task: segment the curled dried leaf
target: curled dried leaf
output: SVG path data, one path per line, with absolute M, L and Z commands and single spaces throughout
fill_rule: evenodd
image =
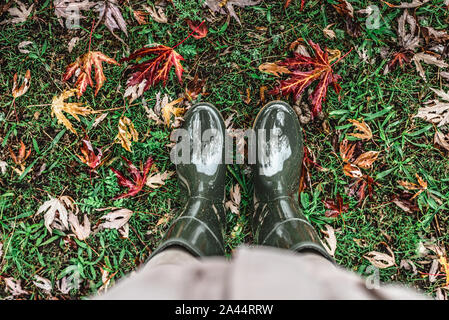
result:
M 15 73 L 13 79 L 13 83 L 12 94 L 14 98 L 17 98 L 21 96 L 27 92 L 30 86 L 31 76 L 31 75 L 29 68 L 26 72 L 22 85 L 19 87 L 18 88 L 17 80 L 18 76 L 17 73 Z
M 138 133 L 135 128 L 134 125 L 130 119 L 124 116 L 122 116 L 119 121 L 118 128 L 118 134 L 116 138 L 121 144 L 124 149 L 130 152 L 132 152 L 131 147 L 132 141 L 138 142 Z
M 348 135 L 364 140 L 368 140 L 372 139 L 372 132 L 370 128 L 367 123 L 363 120 L 360 122 L 356 120 L 351 119 L 347 120 L 352 123 L 357 131 L 355 133 L 351 133 Z

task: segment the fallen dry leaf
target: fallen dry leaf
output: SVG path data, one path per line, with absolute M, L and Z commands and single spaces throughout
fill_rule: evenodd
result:
M 105 62 L 109 64 L 120 65 L 117 61 L 105 55 L 99 51 L 89 51 L 76 59 L 76 61 L 68 65 L 65 72 L 63 76 L 63 80 L 65 81 L 69 80 L 72 76 L 79 76 L 75 84 L 77 88 L 77 94 L 78 98 L 83 95 L 87 88 L 89 86 L 93 87 L 93 81 L 91 77 L 92 66 L 94 67 L 95 79 L 96 84 L 95 89 L 95 96 L 96 96 L 106 80 L 106 78 L 103 72 L 103 68 L 102 63 Z
M 337 242 L 335 234 L 335 231 L 333 227 L 327 224 L 325 225 L 326 229 L 327 230 L 320 230 L 325 236 L 325 243 L 323 243 L 324 247 L 329 254 L 333 257 L 334 257 L 337 246 Z
M 94 170 L 95 169 L 101 164 L 102 152 L 102 150 L 98 148 L 97 149 L 98 154 L 95 154 L 95 152 L 90 141 L 85 139 L 82 140 L 82 144 L 81 151 L 82 155 L 80 155 L 76 154 L 76 155 L 80 160 L 82 162 L 88 165 L 90 169 Z
M 416 173 L 416 177 L 418 182 L 418 185 L 414 183 L 402 180 L 398 181 L 398 184 L 408 190 L 419 190 L 411 199 L 411 200 L 415 198 L 424 191 L 427 190 L 428 185 L 426 181 L 423 179 Z
M 436 131 L 434 137 L 434 143 L 440 146 L 446 150 L 449 151 L 449 134 L 444 135 L 443 133 L 437 130 Z
M 357 157 L 357 159 L 352 163 L 355 165 L 363 169 L 368 169 L 372 167 L 372 165 L 377 158 L 378 158 L 379 152 L 377 151 L 370 151 L 366 152 Z
M 155 7 L 151 6 L 143 5 L 143 7 L 147 12 L 153 19 L 155 21 L 159 23 L 167 23 L 168 21 L 167 17 L 162 6 L 157 6 Z
M 281 76 L 278 74 L 287 74 L 291 73 L 287 67 L 283 66 L 281 66 L 277 65 L 279 64 L 266 62 L 267 63 L 260 64 L 258 68 L 260 72 L 271 74 L 277 77 Z
M 128 35 L 127 30 L 127 26 L 125 21 L 123 17 L 117 0 L 105 0 L 101 1 L 97 1 L 96 5 L 95 10 L 99 12 L 98 22 L 103 21 L 105 25 L 111 33 L 115 35 L 114 30 L 119 29 L 124 32 L 126 36 Z
M 161 113 L 165 123 L 167 127 L 168 126 L 170 125 L 171 115 L 172 115 L 176 118 L 182 116 L 185 112 L 185 108 L 173 107 L 176 105 L 182 102 L 184 98 L 182 97 L 173 101 L 162 106 Z
M 22 289 L 20 280 L 15 280 L 14 278 L 10 277 L 6 278 L 3 278 L 4 283 L 5 281 L 6 288 L 5 286 L 5 291 L 11 293 L 12 296 L 19 296 L 23 294 L 28 294 L 29 292 L 25 290 Z
M 190 29 L 193 31 L 192 36 L 196 39 L 200 39 L 206 37 L 208 32 L 208 29 L 205 23 L 206 22 L 200 22 L 196 23 L 189 19 L 186 19 L 186 21 Z
M 127 86 L 124 97 L 130 97 L 130 102 L 141 96 L 150 86 L 153 86 L 162 81 L 165 86 L 170 70 L 174 67 L 176 76 L 181 84 L 184 70 L 181 64 L 184 58 L 171 47 L 169 47 L 162 45 L 156 45 L 154 46 L 141 48 L 132 53 L 129 57 L 121 59 L 121 61 L 125 61 L 136 60 L 141 63 L 136 63 L 130 66 L 131 74 L 127 81 Z M 143 58 L 149 56 L 156 56 L 148 60 L 140 62 Z
M 8 13 L 13 17 L 12 19 L 8 19 L 1 22 L 0 23 L 1 24 L 5 24 L 9 23 L 16 24 L 21 23 L 26 21 L 28 17 L 31 13 L 34 7 L 33 3 L 28 9 L 25 4 L 18 0 L 14 0 L 18 6 L 8 9 Z
M 234 10 L 234 5 L 240 7 L 253 6 L 258 4 L 263 0 L 224 0 L 226 1 L 220 0 L 206 0 L 203 5 L 208 7 L 214 13 L 226 14 L 225 8 L 231 17 L 233 17 L 241 26 L 241 22 Z
M 356 130 L 356 132 L 354 133 L 349 133 L 348 135 L 364 140 L 368 140 L 372 139 L 372 132 L 370 128 L 363 119 L 361 122 L 351 119 L 347 120 L 352 123 Z
M 132 141 L 138 142 L 138 133 L 135 128 L 134 125 L 130 119 L 124 116 L 122 116 L 119 121 L 118 128 L 118 134 L 116 138 L 121 144 L 124 149 L 130 152 L 132 152 L 131 147 Z
M 174 173 L 174 171 L 166 171 L 162 173 L 158 172 L 154 173 L 147 178 L 145 184 L 149 187 L 153 189 L 159 188 L 160 187 L 164 185 L 166 180 L 170 178 Z
M 427 81 L 426 77 L 425 72 L 421 64 L 421 62 L 428 64 L 434 65 L 440 68 L 444 68 L 448 67 L 448 64 L 434 55 L 429 54 L 422 52 L 418 53 L 417 53 L 413 56 L 412 60 L 415 64 L 417 70 L 419 74 L 423 79 L 425 81 Z
M 42 277 L 38 275 L 35 275 L 34 278 L 33 284 L 38 288 L 42 289 L 46 294 L 50 294 L 53 288 L 50 280 Z
M 95 112 L 87 106 L 83 107 L 83 103 L 80 102 L 70 103 L 63 101 L 75 95 L 77 91 L 76 89 L 72 89 L 63 91 L 59 96 L 54 96 L 52 102 L 52 115 L 55 115 L 59 123 L 61 123 L 74 134 L 77 134 L 71 123 L 65 116 L 62 112 L 66 112 L 73 116 L 77 121 L 81 121 L 78 116 L 79 115 L 85 116 Z
M 8 147 L 10 154 L 11 157 L 14 163 L 20 167 L 18 168 L 13 168 L 13 169 L 18 175 L 22 175 L 25 169 L 25 163 L 26 159 L 30 156 L 31 152 L 31 148 L 26 151 L 26 147 L 22 140 L 20 142 L 20 147 L 17 155 L 15 154 L 9 146 Z
M 340 194 L 337 194 L 336 199 L 336 200 L 331 199 L 323 200 L 324 205 L 327 210 L 326 209 L 325 216 L 328 217 L 332 217 L 334 218 L 340 216 L 344 213 L 348 211 L 349 207 L 348 203 L 345 204 Z
M 115 210 L 101 217 L 100 219 L 104 219 L 106 221 L 99 225 L 97 230 L 99 231 L 103 229 L 115 229 L 119 231 L 126 239 L 128 231 L 128 222 L 134 212 L 125 208 L 121 209 Z
M 13 81 L 12 95 L 15 99 L 21 96 L 27 92 L 30 86 L 31 76 L 31 74 L 29 68 L 26 72 L 22 85 L 18 88 L 17 80 L 18 76 L 17 73 L 14 74 Z
M 363 256 L 365 257 L 364 258 L 371 262 L 374 266 L 380 269 L 384 269 L 395 265 L 395 256 L 393 251 L 387 246 L 386 247 L 386 248 L 389 253 L 389 254 L 384 253 L 376 251 L 372 251 Z
M 431 88 L 431 90 L 435 92 L 443 101 L 435 100 L 426 102 L 429 106 L 424 107 L 418 109 L 418 113 L 414 117 L 422 118 L 426 121 L 434 123 L 439 127 L 449 123 L 449 93 L 447 93 L 442 90 L 435 89 Z
M 329 28 L 335 24 L 336 23 L 331 23 L 333 24 L 330 24 L 323 29 L 323 34 L 329 39 L 335 39 L 336 37 L 336 35 L 334 31 Z
M 239 210 L 241 200 L 241 196 L 240 185 L 236 184 L 231 188 L 230 193 L 230 200 L 225 203 L 225 208 L 229 209 L 233 214 L 238 215 L 239 215 L 240 211 Z
M 53 227 L 60 230 L 69 230 L 69 224 L 68 217 L 69 211 L 75 212 L 75 215 L 78 211 L 78 208 L 71 197 L 67 196 L 62 196 L 58 198 L 54 198 L 50 196 L 50 200 L 45 201 L 37 210 L 36 214 L 44 213 L 44 224 L 48 231 L 52 234 Z
M 69 212 L 68 219 L 69 224 L 70 222 L 70 227 L 72 231 L 78 239 L 82 241 L 88 238 L 91 232 L 91 228 L 90 230 L 91 225 L 89 220 L 87 214 L 84 215 L 84 221 L 82 225 L 80 224 L 76 215 L 71 212 Z

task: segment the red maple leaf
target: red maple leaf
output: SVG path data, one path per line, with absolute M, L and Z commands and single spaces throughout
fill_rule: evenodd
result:
M 327 52 L 322 51 L 319 45 L 309 40 L 309 44 L 313 49 L 315 53 L 315 57 L 308 57 L 298 53 L 294 53 L 294 57 L 285 59 L 280 65 L 285 66 L 291 71 L 289 79 L 280 81 L 280 85 L 271 91 L 270 94 L 281 94 L 285 96 L 293 93 L 295 100 L 298 100 L 306 88 L 316 80 L 320 80 L 315 89 L 309 97 L 313 105 L 312 112 L 312 117 L 317 116 L 322 110 L 322 104 L 326 97 L 328 87 L 331 83 L 338 94 L 341 88 L 338 82 L 341 78 L 338 74 L 334 74 L 330 64 Z
M 145 47 L 137 50 L 128 57 L 121 59 L 120 62 L 138 59 L 149 56 L 156 56 L 148 60 L 131 66 L 130 69 L 133 72 L 127 82 L 128 90 L 131 86 L 135 88 L 134 92 L 139 96 L 151 86 L 153 86 L 162 81 L 165 86 L 170 71 L 173 66 L 180 83 L 182 83 L 182 74 L 184 70 L 180 62 L 185 59 L 172 48 L 163 45 L 159 45 L 151 47 Z
M 196 39 L 200 39 L 206 37 L 207 33 L 208 33 L 208 29 L 205 23 L 196 23 L 189 19 L 186 19 L 186 21 L 188 25 L 192 30 L 193 31 L 192 36 Z
M 336 199 L 336 200 L 331 199 L 325 200 L 323 200 L 324 205 L 326 209 L 328 209 L 325 213 L 326 217 L 337 217 L 348 210 L 349 208 L 349 204 L 344 204 L 343 201 L 342 197 L 338 193 Z
M 394 54 L 392 59 L 391 60 L 388 65 L 389 70 L 393 70 L 399 63 L 399 67 L 400 66 L 402 70 L 405 64 L 409 64 L 411 60 L 411 56 L 413 56 L 413 52 L 409 50 L 405 51 L 401 51 Z
M 94 169 L 98 167 L 101 163 L 102 154 L 102 150 L 99 148 L 97 148 L 98 154 L 95 154 L 95 152 L 90 141 L 88 140 L 82 140 L 83 145 L 82 146 L 80 150 L 81 150 L 82 155 L 77 155 L 80 160 L 84 163 L 88 165 L 90 169 Z
M 131 179 L 126 178 L 121 172 L 113 168 L 110 169 L 114 172 L 118 179 L 118 185 L 126 187 L 129 189 L 128 192 L 114 197 L 113 200 L 135 196 L 138 192 L 139 193 L 145 184 L 147 177 L 149 171 L 153 163 L 153 160 L 150 156 L 145 163 L 142 172 L 138 170 L 136 166 L 129 160 L 122 156 L 122 159 L 127 163 L 128 167 L 128 171 L 131 176 Z

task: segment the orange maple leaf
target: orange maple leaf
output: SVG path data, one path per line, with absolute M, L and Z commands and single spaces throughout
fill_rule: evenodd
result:
M 95 70 L 95 80 L 96 82 L 95 97 L 106 80 L 106 78 L 103 72 L 102 61 L 111 64 L 120 65 L 117 61 L 112 58 L 110 58 L 99 51 L 88 51 L 87 53 L 76 59 L 76 61 L 67 66 L 63 79 L 65 81 L 69 80 L 79 70 L 80 72 L 77 80 L 75 84 L 77 88 L 77 97 L 81 97 L 86 90 L 88 85 L 93 86 L 93 82 L 91 77 L 92 65 L 94 66 Z

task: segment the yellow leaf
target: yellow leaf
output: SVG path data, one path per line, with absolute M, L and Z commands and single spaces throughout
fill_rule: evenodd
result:
M 172 113 L 174 117 L 178 117 L 183 115 L 185 111 L 185 108 L 175 108 L 174 106 L 179 103 L 183 101 L 183 98 L 179 98 L 163 106 L 161 112 L 162 112 L 162 116 L 164 120 L 166 125 L 169 126 L 171 117 Z
M 121 144 L 124 149 L 132 153 L 131 146 L 132 141 L 138 141 L 138 133 L 135 128 L 132 122 L 129 118 L 123 116 L 123 117 L 120 118 L 118 126 L 118 134 L 116 138 Z
M 75 134 L 77 134 L 71 123 L 65 116 L 63 112 L 69 113 L 72 116 L 78 121 L 80 121 L 78 115 L 84 116 L 95 112 L 88 106 L 83 107 L 83 103 L 78 102 L 74 103 L 68 103 L 63 101 L 73 96 L 77 91 L 76 89 L 72 89 L 63 91 L 59 96 L 54 96 L 52 102 L 52 115 L 55 115 L 59 123 L 61 123 L 68 129 Z

